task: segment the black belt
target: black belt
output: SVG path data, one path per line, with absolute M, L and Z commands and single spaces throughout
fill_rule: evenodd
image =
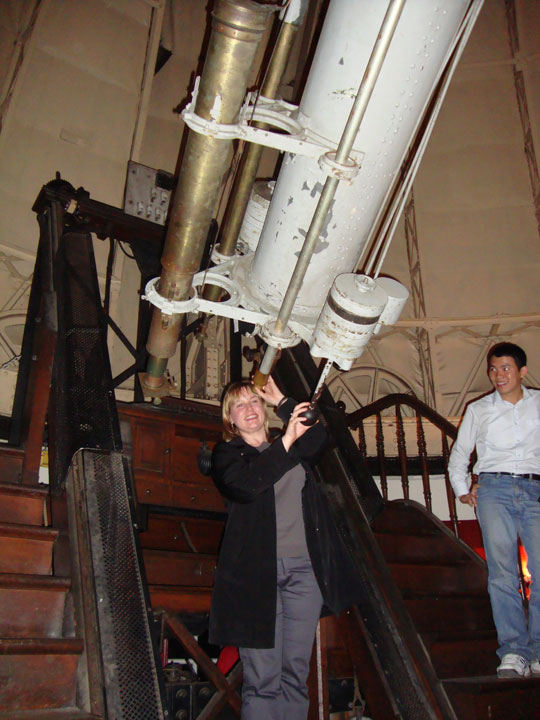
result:
M 480 473 L 480 477 L 483 474 L 488 474 L 498 476 L 503 476 L 520 478 L 530 480 L 540 481 L 540 474 L 529 473 L 517 474 L 505 472 L 496 472 L 486 471 Z

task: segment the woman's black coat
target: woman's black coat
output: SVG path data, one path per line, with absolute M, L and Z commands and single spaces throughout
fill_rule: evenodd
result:
M 335 614 L 355 603 L 359 591 L 352 564 L 333 523 L 326 504 L 313 476 L 309 465 L 318 455 L 326 440 L 326 432 L 321 422 L 313 426 L 286 451 L 280 438 L 261 452 L 238 437 L 214 447 L 212 473 L 216 485 L 227 501 L 228 517 L 216 571 L 209 626 L 210 641 L 214 644 L 256 648 L 271 648 L 274 644 L 277 572 L 275 499 L 273 486 L 286 472 L 300 462 L 306 470 L 306 481 L 302 493 L 302 499 L 306 538 L 311 560 L 327 609 Z M 277 412 L 280 417 L 286 423 L 296 403 L 288 399 Z

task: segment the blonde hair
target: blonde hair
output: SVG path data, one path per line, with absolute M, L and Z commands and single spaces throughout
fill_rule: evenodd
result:
M 235 425 L 231 420 L 230 413 L 232 405 L 242 394 L 246 389 L 253 393 L 253 386 L 250 380 L 241 380 L 229 384 L 226 389 L 223 396 L 222 403 L 223 438 L 228 441 L 240 435 Z M 264 427 L 266 436 L 268 436 L 268 420 L 264 401 L 261 397 L 257 395 L 261 404 L 265 410 L 265 422 Z

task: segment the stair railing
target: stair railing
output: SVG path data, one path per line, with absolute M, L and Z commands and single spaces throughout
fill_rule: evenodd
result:
M 53 361 L 57 336 L 57 301 L 52 268 L 52 258 L 56 255 L 61 228 L 62 206 L 54 199 L 39 220 L 41 230 L 28 305 L 11 416 L 8 441 L 11 447 L 24 449 L 20 479 L 23 485 L 36 485 L 39 481 L 39 471 L 46 418 L 48 408 Z
M 328 390 L 323 390 L 319 403 L 323 421 L 328 429 L 330 444 L 315 469 L 316 478 L 343 542 L 353 562 L 358 583 L 363 589 L 356 605 L 344 618 L 340 629 L 347 641 L 347 647 L 359 674 L 359 684 L 375 717 L 429 719 L 455 717 L 450 704 L 403 602 L 403 597 L 394 581 L 371 527 L 372 523 L 385 506 L 383 495 L 372 477 L 346 421 L 345 413 L 337 406 Z M 273 372 L 283 392 L 299 397 L 311 395 L 318 379 L 319 372 L 304 343 L 284 352 Z
M 451 444 L 457 435 L 457 429 L 453 424 L 415 396 L 404 394 L 391 394 L 347 415 L 347 424 L 350 429 L 358 432 L 358 446 L 367 464 L 374 465 L 372 472 L 380 477 L 381 491 L 384 499 L 388 501 L 388 474 L 398 474 L 401 478 L 401 483 L 404 499 L 409 499 L 410 490 L 409 479 L 411 471 L 421 476 L 424 501 L 426 508 L 432 512 L 432 474 L 431 469 L 435 468 L 437 476 L 443 475 L 450 519 L 453 532 L 459 537 L 456 501 L 449 479 L 448 464 Z M 397 452 L 397 458 L 386 455 L 383 417 L 382 412 L 394 407 L 395 429 Z M 414 455 L 408 451 L 405 434 L 402 408 L 412 409 L 416 418 L 416 441 L 417 451 Z M 441 454 L 435 457 L 428 455 L 424 424 L 425 420 L 440 430 L 441 439 Z M 375 433 L 376 455 L 374 464 L 368 454 L 364 421 L 375 417 Z M 388 472 L 393 466 L 395 471 Z
M 133 484 L 124 457 L 107 341 L 107 328 L 115 325 L 103 308 L 94 254 L 92 232 L 98 237 L 122 239 L 132 230 L 135 238 L 145 237 L 146 224 L 111 207 L 91 200 L 82 188 L 77 191 L 59 178 L 43 187 L 33 207 L 41 228 L 35 289 L 36 299 L 32 307 L 42 309 L 35 322 L 47 312 L 41 333 L 47 342 L 35 363 L 48 366 L 38 377 L 40 390 L 40 413 L 31 408 L 41 423 L 35 425 L 33 446 L 40 448 L 46 414 L 49 455 L 49 480 L 52 522 L 60 531 L 65 550 L 56 552 L 55 570 L 61 562 L 72 579 L 77 631 L 85 641 L 85 655 L 81 664 L 80 703 L 96 715 L 133 720 L 168 717 L 141 551 L 136 530 Z M 20 394 L 27 398 L 32 383 L 21 383 Z

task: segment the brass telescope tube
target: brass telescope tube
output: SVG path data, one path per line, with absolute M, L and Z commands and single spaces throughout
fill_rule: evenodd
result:
M 207 233 L 217 202 L 223 176 L 230 164 L 233 142 L 189 131 L 182 167 L 172 205 L 161 263 L 162 271 L 157 290 L 160 294 L 169 300 L 183 300 L 188 298 L 193 276 L 199 269 Z M 249 74 L 269 16 L 275 7 L 259 4 L 250 0 L 218 0 L 212 12 L 212 25 L 207 56 L 201 78 L 195 108 L 196 115 L 207 120 L 214 120 L 221 124 L 235 124 L 246 93 Z M 164 385 L 163 375 L 168 360 L 175 352 L 182 315 L 169 316 L 154 308 L 147 346 L 150 356 L 142 383 L 146 393 L 150 395 Z
M 225 256 L 233 256 L 235 252 L 237 241 L 250 196 L 251 189 L 255 180 L 264 146 L 254 143 L 247 143 L 239 164 L 234 180 L 230 195 L 230 199 L 225 216 L 221 239 L 219 245 L 219 252 Z M 266 77 L 261 88 L 261 96 L 274 100 L 278 91 L 281 79 L 285 70 L 298 28 L 298 23 L 290 23 L 284 22 L 281 27 L 268 69 Z M 213 301 L 218 301 L 222 293 L 220 288 L 209 284 L 204 290 L 203 298 Z M 268 127 L 265 123 L 254 122 L 255 127 L 264 129 Z
M 219 249 L 222 255 L 233 255 L 249 199 L 251 189 L 254 182 L 264 146 L 249 142 L 244 152 L 235 179 L 231 193 L 231 203 L 228 209 Z M 261 96 L 271 99 L 276 97 L 283 74 L 285 70 L 298 28 L 298 24 L 283 22 L 278 39 L 273 52 L 267 75 L 261 89 Z M 268 127 L 265 123 L 254 123 L 255 127 L 264 129 Z

